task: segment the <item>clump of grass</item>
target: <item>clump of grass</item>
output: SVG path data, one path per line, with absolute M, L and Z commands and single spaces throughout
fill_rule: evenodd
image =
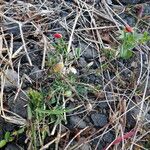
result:
M 29 122 L 27 130 L 29 140 L 31 144 L 30 143 L 31 148 L 36 149 L 37 149 L 42 146 L 43 146 L 46 136 L 50 136 L 52 134 L 52 136 L 55 132 L 53 130 L 53 133 L 50 134 L 49 126 L 50 124 L 54 124 L 54 126 L 58 126 L 56 125 L 63 123 L 61 122 L 65 120 L 64 118 L 64 114 L 66 111 L 65 109 L 61 107 L 62 106 L 56 103 L 58 102 L 54 103 L 51 103 L 51 99 L 47 99 L 47 95 L 44 92 L 40 91 L 41 92 L 34 90 L 31 89 L 28 94 L 29 95 L 28 114 L 28 118 Z M 51 105 L 53 104 L 53 106 Z

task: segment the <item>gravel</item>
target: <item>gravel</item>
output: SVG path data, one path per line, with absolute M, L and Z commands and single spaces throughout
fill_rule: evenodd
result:
M 42 73 L 42 69 L 41 71 L 38 66 L 34 66 L 33 69 L 32 69 L 30 74 L 28 75 L 32 78 L 30 79 L 36 80 L 40 79 L 43 75 Z
M 5 70 L 4 72 L 5 82 L 5 86 L 4 84 L 5 88 L 16 88 L 18 85 L 18 73 L 15 71 L 11 69 L 7 69 L 9 70 Z
M 110 143 L 114 140 L 114 136 L 111 132 L 107 132 L 103 137 L 103 139 L 106 143 Z
M 82 57 L 86 58 L 84 59 L 86 60 L 93 59 L 98 57 L 98 53 L 92 46 L 88 45 L 85 43 L 81 42 L 80 44 L 80 48 L 82 51 L 83 52 Z
M 95 113 L 91 115 L 91 118 L 93 123 L 95 127 L 103 127 L 104 126 L 108 123 L 108 119 L 106 115 L 98 113 Z
M 87 125 L 85 121 L 83 121 L 83 119 L 78 116 L 71 116 L 69 119 L 69 120 L 68 124 L 70 128 L 76 128 L 74 127 L 80 128 L 81 128 L 81 129 L 86 127 Z
M 131 111 L 128 111 L 127 116 L 127 124 L 129 127 L 133 127 L 135 124 L 138 116 L 140 112 L 140 109 L 141 105 L 134 106 L 136 105 L 132 102 L 129 102 L 128 109 L 126 109 Z M 150 120 L 150 114 L 148 112 L 147 106 L 148 107 L 147 105 L 149 104 L 144 103 L 143 108 L 144 112 L 142 112 L 142 116 L 141 120 L 143 123 L 143 124 L 147 122 L 147 120 Z
M 83 57 L 80 57 L 78 63 L 78 67 L 79 67 L 83 68 L 87 66 L 87 63 Z
M 20 146 L 19 148 L 16 144 L 10 143 L 9 142 L 5 148 L 5 150 L 20 150 Z
M 19 115 L 23 117 L 23 118 L 27 118 L 27 109 L 26 111 L 27 99 L 28 99 L 25 93 L 21 92 L 20 91 L 16 99 L 14 101 L 15 96 L 13 96 L 9 98 L 8 99 L 8 103 L 10 110 Z
M 108 106 L 107 102 L 102 102 L 98 104 L 98 106 L 100 109 L 104 109 L 108 108 Z

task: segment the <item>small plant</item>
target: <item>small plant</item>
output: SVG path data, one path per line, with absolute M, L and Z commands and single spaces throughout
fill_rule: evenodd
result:
M 116 50 L 111 48 L 104 48 L 102 49 L 105 55 L 108 59 L 114 59 L 116 56 Z
M 27 130 L 26 132 L 28 137 L 27 137 L 30 147 L 27 148 L 36 150 L 41 148 L 44 144 L 45 143 L 46 137 L 50 137 L 58 133 L 57 130 L 60 125 L 63 124 L 67 123 L 66 117 L 66 113 L 74 110 L 78 108 L 78 106 L 72 109 L 67 109 L 65 106 L 66 101 L 73 98 L 74 96 L 79 97 L 77 98 L 82 97 L 87 94 L 87 90 L 89 90 L 88 88 L 83 85 L 78 84 L 78 78 L 74 75 L 78 72 L 77 71 L 71 64 L 68 60 L 67 44 L 66 43 L 63 38 L 61 34 L 54 34 L 54 35 L 56 42 L 53 46 L 55 47 L 54 51 L 52 51 L 47 55 L 48 59 L 47 65 L 48 69 L 49 77 L 53 79 L 52 80 L 50 86 L 45 88 L 41 88 L 40 90 L 35 90 L 31 89 L 28 93 L 29 101 L 27 109 L 28 111 L 28 123 Z M 80 49 L 76 49 L 75 52 L 75 59 L 78 59 L 80 57 L 81 53 Z
M 67 57 L 67 44 L 63 38 L 63 36 L 62 35 L 57 33 L 58 34 L 54 34 L 54 36 L 56 40 L 54 44 L 53 45 L 56 50 L 56 53 L 55 54 L 59 56 L 60 55 L 65 56 L 63 57 Z
M 4 139 L 0 141 L 0 148 L 4 147 L 8 142 L 12 142 L 14 139 L 14 138 L 11 134 L 10 132 L 6 132 L 4 136 Z
M 121 45 L 119 46 L 120 56 L 120 57 L 124 59 L 128 59 L 132 57 L 133 53 L 132 49 L 136 47 L 138 45 L 143 44 L 148 41 L 150 40 L 150 37 L 147 32 L 145 32 L 142 34 L 137 33 L 133 31 L 133 30 L 130 26 L 126 26 L 125 30 L 121 32 L 121 34 L 119 38 L 121 39 Z
M 6 144 L 15 140 L 15 137 L 19 136 L 18 135 L 23 133 L 24 132 L 24 128 L 22 128 L 18 130 L 13 132 L 12 133 L 7 131 L 4 135 L 3 139 L 0 141 L 0 148 L 3 148 Z
M 57 125 L 62 123 L 66 121 L 63 114 L 69 111 L 62 107 L 62 93 L 66 89 L 66 85 L 65 85 L 56 79 L 51 87 L 48 92 L 46 91 L 39 91 L 31 89 L 28 94 L 29 98 L 28 111 L 28 121 L 29 121 L 27 129 L 27 135 L 29 140 L 31 144 L 28 144 L 31 146 L 30 149 L 34 149 L 36 150 L 40 148 L 44 144 L 45 138 L 53 134 L 54 136 Z M 51 131 L 50 132 L 49 127 L 50 123 L 52 125 L 54 129 Z
M 29 123 L 27 129 L 27 135 L 30 142 L 31 149 L 38 149 L 39 146 L 43 145 L 43 144 L 45 137 L 46 136 L 48 131 L 47 132 L 46 123 L 44 121 L 46 117 L 47 116 L 42 114 L 38 112 L 37 113 L 37 109 L 41 109 L 44 110 L 46 106 L 45 107 L 44 98 L 44 94 L 41 92 L 31 89 L 28 93 L 29 99 L 28 110 L 27 108 L 28 115 L 28 119 Z

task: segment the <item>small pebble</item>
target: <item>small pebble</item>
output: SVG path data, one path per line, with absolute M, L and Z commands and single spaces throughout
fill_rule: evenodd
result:
M 18 73 L 15 71 L 11 69 L 6 70 L 4 71 L 5 83 L 4 87 L 7 88 L 13 88 L 18 86 Z
M 111 132 L 107 132 L 103 137 L 103 139 L 106 143 L 110 143 L 114 140 L 114 136 Z
M 91 118 L 93 122 L 94 126 L 98 127 L 102 127 L 106 125 L 108 123 L 108 119 L 106 115 L 97 113 L 95 113 L 91 115 Z
M 83 121 L 83 119 L 78 116 L 71 116 L 69 120 L 69 124 L 68 122 L 70 128 L 75 128 L 73 127 L 81 128 L 81 129 L 86 127 L 87 126 L 85 121 Z

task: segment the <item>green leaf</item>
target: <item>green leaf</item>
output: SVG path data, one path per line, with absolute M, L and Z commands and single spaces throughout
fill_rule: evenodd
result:
M 125 49 L 122 47 L 120 51 L 120 57 L 124 59 L 128 59 L 132 57 L 133 53 L 131 50 Z
M 18 130 L 13 132 L 12 135 L 16 136 L 23 133 L 25 129 L 23 128 L 22 128 Z
M 40 113 L 45 113 L 51 115 L 61 115 L 65 113 L 66 112 L 70 112 L 70 110 L 61 109 L 49 110 L 45 110 L 37 109 L 36 111 Z
M 66 97 L 71 97 L 72 95 L 72 91 L 70 90 L 66 90 L 68 91 L 64 91 L 66 92 L 64 93 Z
M 148 32 L 144 32 L 143 36 L 140 40 L 141 43 L 144 43 L 150 41 L 150 34 L 149 36 Z
M 12 142 L 14 139 L 14 137 L 10 137 L 9 140 L 9 142 Z
M 4 147 L 6 145 L 7 141 L 5 140 L 1 140 L 0 143 L 0 148 Z
M 10 132 L 6 132 L 4 137 L 6 141 L 9 141 L 10 136 Z

